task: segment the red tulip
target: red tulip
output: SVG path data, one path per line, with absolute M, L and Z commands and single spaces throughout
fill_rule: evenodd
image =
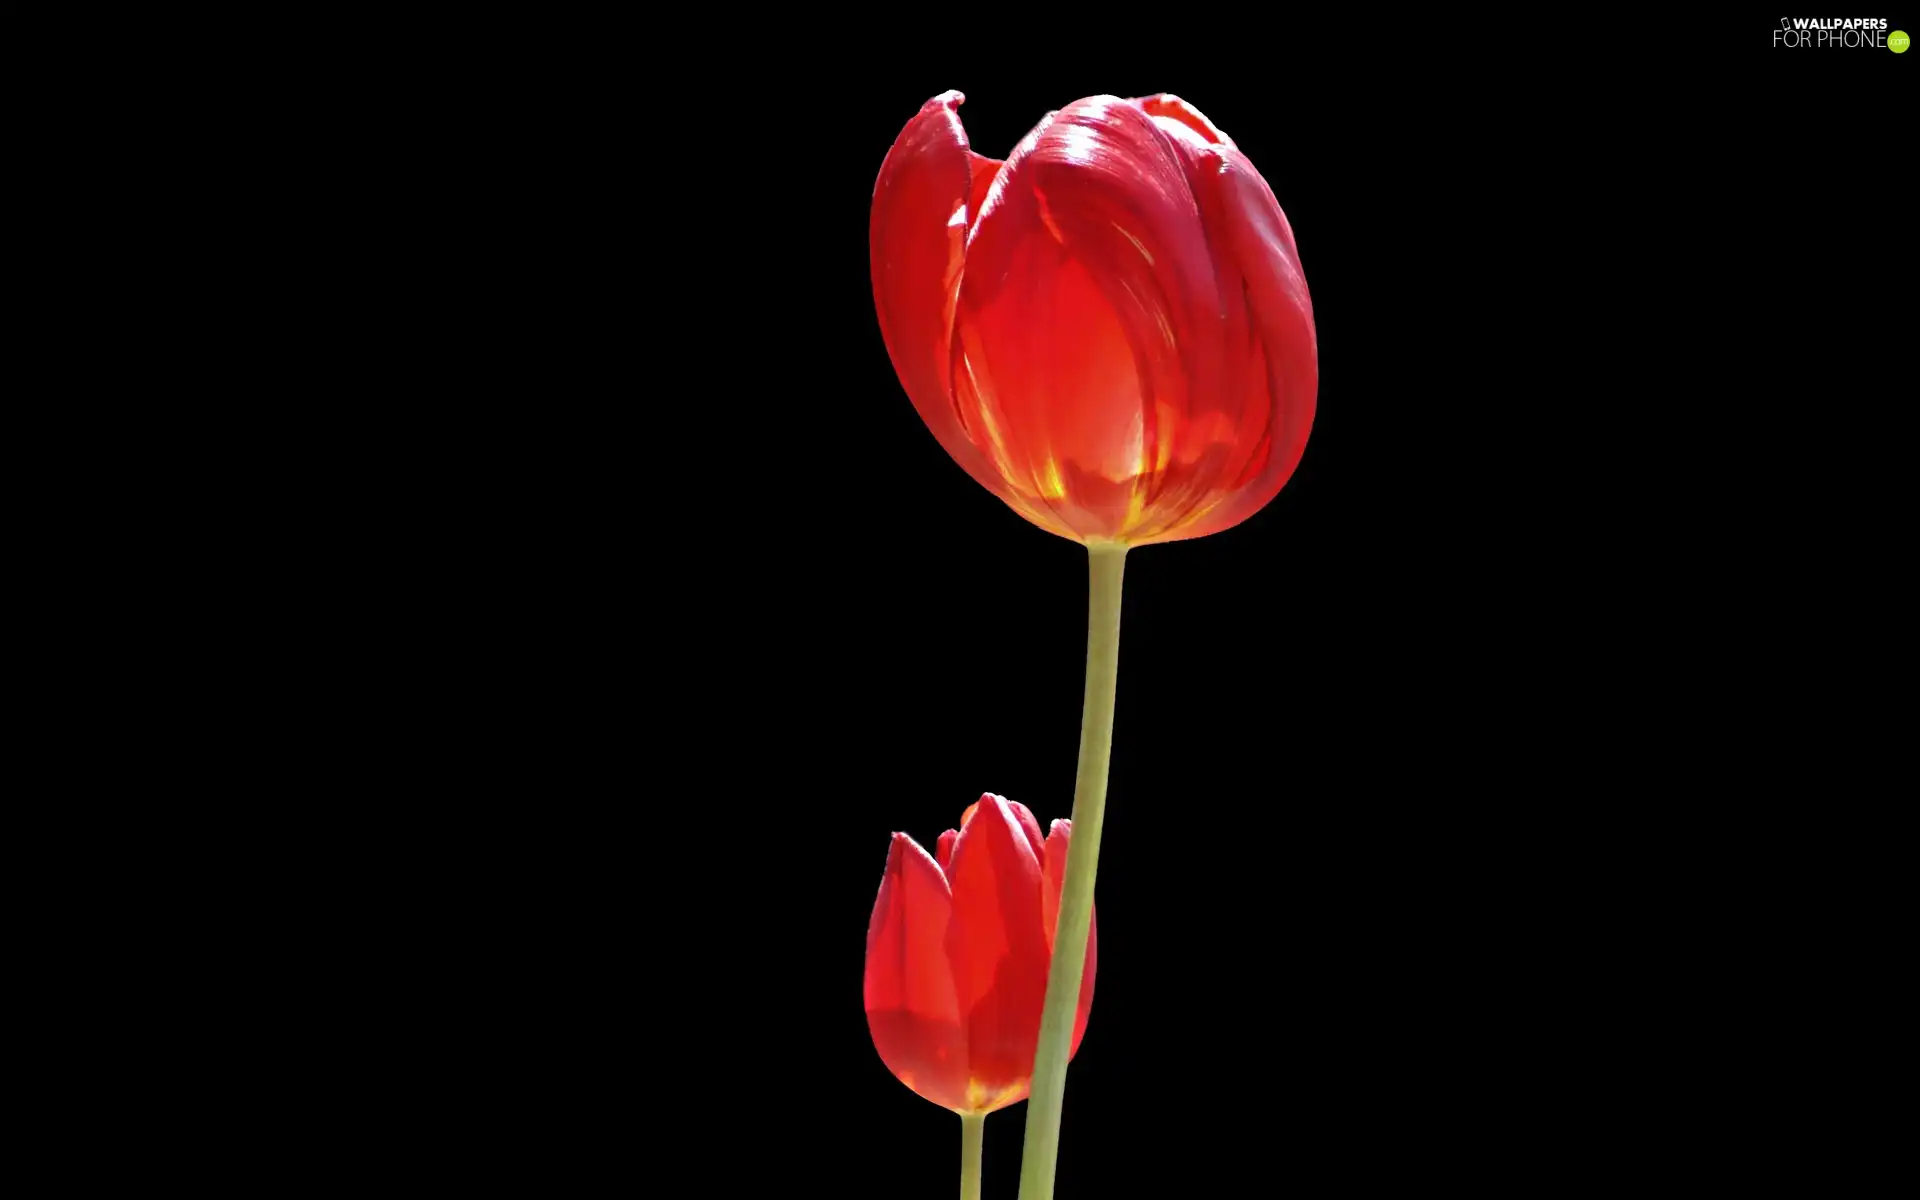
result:
M 988 793 L 965 811 L 959 832 L 948 830 L 937 842 L 938 862 L 903 832 L 894 834 L 883 879 L 868 931 L 864 994 L 870 1030 L 879 1055 L 896 1077 L 921 1096 L 963 1115 L 989 1113 L 1026 1098 L 1034 1060 L 1072 823 L 1056 819 L 1044 841 L 1030 809 Z M 1070 1053 L 1084 1034 L 1094 990 L 1097 939 L 1090 934 Z
M 872 278 L 881 330 L 902 385 L 941 446 L 979 482 L 1036 525 L 1074 541 L 1138 545 L 1204 536 L 1236 525 L 1265 505 L 1287 481 L 1303 454 L 1316 404 L 1317 354 L 1309 294 L 1288 222 L 1261 175 L 1223 132 L 1177 96 L 1091 97 L 1045 117 L 1004 163 L 972 153 L 957 111 L 965 96 L 952 90 L 928 101 L 895 141 L 876 183 L 870 226 Z

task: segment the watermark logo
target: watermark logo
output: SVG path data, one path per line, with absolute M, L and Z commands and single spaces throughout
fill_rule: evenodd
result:
M 1896 53 L 1904 53 L 1909 43 L 1908 35 L 1900 31 L 1889 31 L 1889 20 L 1884 18 L 1795 18 L 1781 17 L 1779 28 L 1773 31 L 1774 47 L 1798 49 L 1810 48 L 1889 49 Z

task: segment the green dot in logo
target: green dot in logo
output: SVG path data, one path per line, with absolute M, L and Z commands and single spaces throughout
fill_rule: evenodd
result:
M 1888 35 L 1887 44 L 1892 51 L 1897 54 L 1906 52 L 1910 43 L 1909 35 L 1903 31 L 1895 30 Z

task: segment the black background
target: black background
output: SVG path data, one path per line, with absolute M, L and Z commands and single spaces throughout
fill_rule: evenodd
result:
M 1709 29 L 1636 47 L 1547 30 L 1380 32 L 1344 22 L 1194 40 L 1157 28 L 1116 54 L 1070 28 L 955 46 L 947 32 L 820 25 L 654 41 L 632 61 L 586 30 L 496 32 L 481 54 L 435 49 L 432 83 L 377 117 L 383 270 L 357 321 L 408 342 L 409 364 L 354 409 L 368 474 L 340 485 L 365 537 L 338 548 L 339 653 L 363 663 L 338 762 L 380 745 L 379 791 L 336 831 L 364 851 L 350 933 L 328 952 L 351 1018 L 324 1039 L 359 1066 L 367 1120 L 454 1173 L 551 1189 L 629 1185 L 669 1195 L 951 1196 L 959 1123 L 892 1079 L 869 1043 L 860 997 L 865 928 L 893 830 L 928 844 L 986 789 L 1059 818 L 1071 805 L 1084 646 L 1085 553 L 1024 523 L 947 460 L 898 387 L 873 316 L 865 232 L 874 178 L 893 138 L 925 99 L 954 86 L 975 150 L 1001 158 L 1041 115 L 1089 94 L 1179 93 L 1231 134 L 1268 180 L 1294 227 L 1319 326 L 1320 406 L 1303 463 L 1275 502 L 1233 531 L 1129 555 L 1110 807 L 1101 868 L 1099 998 L 1069 1080 L 1058 1195 L 1354 1194 L 1443 1180 L 1479 1189 L 1641 1179 L 1676 1151 L 1761 1152 L 1724 1097 L 1778 1086 L 1783 1056 L 1752 1051 L 1786 981 L 1836 969 L 1809 905 L 1873 911 L 1873 892 L 1837 901 L 1804 809 L 1753 802 L 1747 776 L 1798 777 L 1753 717 L 1783 660 L 1752 653 L 1795 570 L 1779 517 L 1809 485 L 1755 447 L 1804 412 L 1812 371 L 1759 362 L 1770 340 L 1888 319 L 1870 291 L 1814 285 L 1803 255 L 1765 252 L 1767 230 L 1890 202 L 1892 155 L 1781 159 L 1772 144 L 1893 103 L 1892 60 L 1766 56 Z M 988 1120 L 987 1196 L 1012 1196 L 1025 1105 Z

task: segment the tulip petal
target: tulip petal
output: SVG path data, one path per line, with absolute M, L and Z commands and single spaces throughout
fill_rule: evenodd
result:
M 949 869 L 953 846 L 958 836 L 958 830 L 949 829 L 941 834 L 937 840 L 936 859 L 938 864 L 944 873 Z
M 1170 123 L 1186 127 L 1204 143 L 1234 147 L 1233 141 L 1198 110 L 1179 97 L 1171 94 L 1163 93 L 1133 101 L 1167 130 Z
M 998 174 L 969 236 L 955 322 L 955 396 L 963 421 L 984 431 L 994 459 L 1017 495 L 1049 516 L 1042 526 L 1078 538 L 1119 537 L 1151 510 L 1197 458 L 1194 421 L 1216 413 L 1230 430 L 1234 401 L 1219 385 L 1222 338 L 1214 266 L 1186 169 L 1169 136 L 1139 104 L 1098 96 L 1066 107 L 1031 133 Z
M 870 220 L 871 277 L 881 333 L 897 373 L 917 412 L 948 454 L 979 483 L 999 495 L 1007 490 L 997 471 L 965 433 L 953 409 L 950 346 L 954 304 L 959 283 L 967 231 L 1000 164 L 971 152 L 957 109 L 964 100 L 962 92 L 949 91 L 926 102 L 894 142 L 877 178 Z
M 953 850 L 950 873 L 954 912 L 946 940 L 959 1009 L 966 1026 L 971 1098 L 986 1112 L 1024 1097 L 1037 1040 L 1048 966 L 1047 944 L 1041 921 L 1043 870 L 1015 812 L 1005 799 L 990 794 L 980 800 L 973 819 L 964 824 Z
M 1062 819 L 1052 822 L 1045 844 L 1043 906 L 1043 917 L 1050 954 L 1054 942 L 1060 898 L 1064 881 L 1071 835 L 1071 821 Z M 1068 1057 L 1078 1050 L 1087 1026 L 1093 997 L 1097 962 L 1097 908 L 1090 918 L 1088 942 L 1081 988 L 1076 1008 L 1076 1018 Z
M 984 209 L 987 196 L 1003 162 L 970 152 L 969 160 L 971 169 L 972 179 L 967 211 L 968 233 Z
M 963 811 L 961 822 L 962 829 L 974 817 L 982 803 L 996 798 L 1004 802 L 1013 814 L 1038 859 L 1043 856 L 1044 839 L 1040 831 L 1037 820 L 1030 809 L 1018 802 L 1008 801 L 991 793 L 983 793 L 981 798 Z M 945 867 L 945 858 L 941 864 Z
M 948 883 L 935 861 L 905 833 L 894 834 L 886 870 L 869 924 L 863 1000 L 873 1041 L 885 1065 L 908 1087 L 932 1102 L 961 1112 L 967 1106 L 966 1030 L 957 1001 L 946 943 L 951 934 L 953 907 Z
M 1317 346 L 1309 291 L 1289 223 L 1267 183 L 1237 149 L 1224 145 L 1208 147 L 1194 155 L 1194 183 L 1216 253 L 1222 294 L 1238 296 L 1244 308 L 1249 336 L 1245 373 L 1236 385 L 1246 392 L 1241 451 L 1223 465 L 1222 502 L 1176 528 L 1140 542 L 1181 540 L 1219 532 L 1238 524 L 1268 503 L 1287 482 L 1304 454 L 1315 411 L 1317 391 Z
M 1190 469 L 1133 525 L 1126 540 L 1133 546 L 1200 536 L 1235 525 L 1271 500 L 1297 465 L 1310 426 L 1317 375 L 1310 304 L 1289 229 L 1266 184 L 1232 142 L 1199 111 L 1176 97 L 1162 95 L 1138 101 L 1168 138 L 1200 207 L 1219 290 L 1222 357 L 1217 381 L 1219 400 L 1213 411 L 1189 416 L 1174 457 Z
M 1035 816 L 1027 806 L 1018 802 L 1006 801 L 1007 805 L 1034 852 L 1037 860 L 1042 859 L 1044 855 L 1044 839 Z

